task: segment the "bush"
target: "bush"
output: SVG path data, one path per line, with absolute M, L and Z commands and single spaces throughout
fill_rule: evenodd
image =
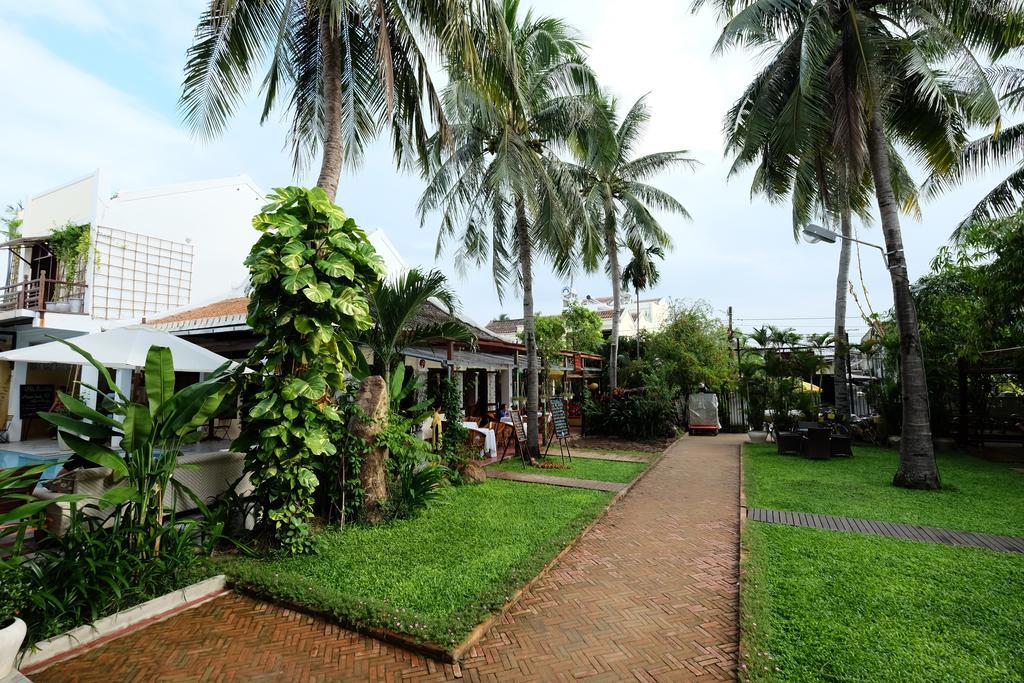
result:
M 29 588 L 25 572 L 20 566 L 12 565 L 0 565 L 0 629 L 15 617 L 20 616 L 29 598 Z

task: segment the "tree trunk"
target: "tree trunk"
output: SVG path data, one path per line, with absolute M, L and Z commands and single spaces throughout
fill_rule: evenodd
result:
M 618 386 L 618 357 L 620 326 L 620 316 L 622 312 L 620 297 L 620 276 L 616 236 L 615 206 L 609 188 L 605 187 L 604 192 L 604 209 L 606 249 L 609 262 L 609 270 L 612 286 L 613 312 L 610 342 L 609 375 L 610 389 L 613 393 Z
M 640 356 L 640 340 L 639 336 L 640 314 L 640 304 L 639 293 L 640 289 L 636 286 L 635 290 L 637 314 L 636 323 L 636 359 L 639 360 Z
M 323 63 L 324 129 L 322 163 L 317 185 L 322 188 L 333 203 L 336 196 L 344 154 L 344 146 L 341 128 L 342 109 L 341 104 L 342 90 L 341 57 L 338 37 L 330 23 L 330 12 L 325 11 L 321 19 L 321 33 L 320 38 Z
M 516 234 L 523 291 L 523 320 L 524 330 L 523 334 L 527 358 L 527 446 L 529 458 L 539 456 L 538 438 L 539 431 L 538 408 L 539 410 L 538 363 L 536 345 L 536 330 L 534 313 L 532 271 L 532 247 L 528 220 L 524 200 L 520 197 L 516 202 Z
M 360 484 L 363 491 L 363 512 L 367 522 L 373 525 L 384 520 L 384 507 L 388 499 L 387 482 L 387 462 L 389 454 L 387 449 L 376 445 L 377 436 L 387 426 L 389 401 L 387 387 L 382 377 L 375 375 L 364 379 L 357 394 L 356 403 L 363 413 L 352 418 L 349 425 L 350 432 L 367 443 L 368 450 L 363 460 L 359 474 Z
M 844 238 L 841 242 L 840 256 L 836 287 L 834 330 L 834 356 L 833 369 L 835 397 L 834 402 L 837 414 L 842 419 L 848 418 L 851 414 L 847 376 L 847 365 L 849 361 L 849 352 L 846 336 L 845 322 L 847 311 L 848 286 L 852 244 L 849 240 L 852 236 L 852 217 L 848 203 L 844 202 L 841 219 L 841 231 Z
M 896 201 L 892 188 L 888 146 L 880 118 L 876 111 L 868 131 L 868 144 L 871 167 L 887 254 L 888 267 L 893 288 L 895 313 L 899 334 L 899 358 L 903 424 L 900 445 L 900 462 L 893 481 L 894 485 L 908 488 L 939 489 L 940 481 L 935 459 L 930 423 L 929 399 L 916 309 L 911 294 Z

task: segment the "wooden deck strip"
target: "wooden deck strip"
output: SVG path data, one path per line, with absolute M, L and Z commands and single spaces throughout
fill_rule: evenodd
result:
M 1007 536 L 885 521 L 762 508 L 747 508 L 747 517 L 752 520 L 800 527 L 824 529 L 845 532 L 861 533 L 914 541 L 965 547 L 975 547 L 1001 552 L 1011 552 L 1024 554 L 1024 537 Z

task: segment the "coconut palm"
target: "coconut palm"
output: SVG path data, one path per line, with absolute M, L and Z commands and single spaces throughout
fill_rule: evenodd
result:
M 256 72 L 266 65 L 260 89 L 263 96 L 262 124 L 275 108 L 283 105 L 291 122 L 288 137 L 296 169 L 303 167 L 310 156 L 323 151 L 318 183 L 333 201 L 343 164 L 357 164 L 366 145 L 384 129 L 390 129 L 397 163 L 411 151 L 422 154 L 430 133 L 423 109 L 424 99 L 429 106 L 429 118 L 443 131 L 448 129 L 428 66 L 431 54 L 476 65 L 478 58 L 473 49 L 472 27 L 478 17 L 471 0 L 211 0 L 198 21 L 193 45 L 188 49 L 180 107 L 183 119 L 193 132 L 210 139 L 224 131 L 229 118 L 244 102 Z
M 764 2 L 751 4 L 720 0 L 716 4 L 727 20 L 719 44 L 767 47 L 777 58 L 798 63 L 789 73 L 799 87 L 763 71 L 751 86 L 773 93 L 740 107 L 776 108 L 778 114 L 799 121 L 799 127 L 788 126 L 789 133 L 801 135 L 806 142 L 794 144 L 794 163 L 807 160 L 807 150 L 823 150 L 833 129 L 864 146 L 885 241 L 900 336 L 900 361 L 904 432 L 901 441 L 901 459 L 893 483 L 906 487 L 937 488 L 939 484 L 930 431 L 927 387 L 916 311 L 911 297 L 899 219 L 892 141 L 898 139 L 933 169 L 943 171 L 953 164 L 969 123 L 998 124 L 1000 109 L 994 89 L 971 49 L 984 50 L 990 58 L 998 57 L 1019 43 L 1020 12 L 1010 1 L 953 3 L 947 0 L 873 1 L 805 0 L 799 3 Z M 830 166 L 801 163 L 802 171 L 795 182 L 814 182 Z M 751 134 L 763 136 L 768 117 L 757 116 Z M 850 178 L 845 186 L 849 192 L 856 187 Z
M 623 269 L 621 279 L 621 285 L 623 289 L 632 286 L 636 295 L 637 318 L 637 332 L 636 336 L 637 358 L 640 358 L 640 337 L 639 332 L 640 310 L 640 292 L 656 285 L 660 279 L 660 273 L 654 260 L 655 258 L 664 259 L 664 250 L 658 245 L 645 246 L 642 242 L 634 241 L 628 245 L 632 255 L 631 259 Z
M 972 141 L 965 146 L 956 162 L 946 173 L 933 175 L 925 185 L 926 195 L 933 197 L 978 176 L 990 169 L 1010 165 L 1016 165 L 1009 175 L 995 185 L 958 225 L 953 234 L 954 242 L 960 243 L 970 227 L 997 218 L 1004 218 L 1017 213 L 1024 198 L 1024 124 L 1018 123 L 993 133 L 989 133 Z M 994 68 L 990 74 L 1003 91 L 1002 100 L 1007 107 L 1019 110 L 1024 102 L 1024 69 L 1013 66 Z
M 445 276 L 437 270 L 427 272 L 413 268 L 393 279 L 385 280 L 367 295 L 374 326 L 363 332 L 359 341 L 373 352 L 373 370 L 390 385 L 391 374 L 402 362 L 405 350 L 432 340 L 441 339 L 465 343 L 474 343 L 476 338 L 472 330 L 455 316 L 458 308 L 455 294 L 447 285 Z
M 524 341 L 527 359 L 527 424 L 531 440 L 538 434 L 538 371 L 533 290 L 533 262 L 538 253 L 550 255 L 556 270 L 564 273 L 573 265 L 571 248 L 575 236 L 569 229 L 585 220 L 577 188 L 554 152 L 578 127 L 595 116 L 593 75 L 583 61 L 582 46 L 575 31 L 561 20 L 529 13 L 520 17 L 518 0 L 503 0 L 502 23 L 477 36 L 479 41 L 492 41 L 495 34 L 504 33 L 511 48 L 505 54 L 479 47 L 491 56 L 482 63 L 486 81 L 460 71 L 458 65 L 448 65 L 454 79 L 444 93 L 445 111 L 450 127 L 452 144 L 447 146 L 441 136 L 433 137 L 433 151 L 423 169 L 429 181 L 418 205 L 422 221 L 435 210 L 441 217 L 437 246 L 439 255 L 450 241 L 456 244 L 455 264 L 490 262 L 499 298 L 514 279 L 521 285 L 523 296 Z
M 594 218 L 583 226 L 592 227 L 594 233 L 581 238 L 585 263 L 592 265 L 599 254 L 605 255 L 612 288 L 613 312 L 610 342 L 609 379 L 612 388 L 617 386 L 619 323 L 622 312 L 621 299 L 621 274 L 618 251 L 621 240 L 638 240 L 663 248 L 671 248 L 671 238 L 652 211 L 672 213 L 689 220 L 689 214 L 680 202 L 667 192 L 648 183 L 650 179 L 663 172 L 682 166 L 692 168 L 699 163 L 688 156 L 685 150 L 666 151 L 639 156 L 634 156 L 645 126 L 651 117 L 644 97 L 640 97 L 620 120 L 618 116 L 616 100 L 609 98 L 605 104 L 606 115 L 595 120 L 596 125 L 580 133 L 572 147 L 577 162 L 571 166 L 573 175 L 581 186 L 588 212 Z

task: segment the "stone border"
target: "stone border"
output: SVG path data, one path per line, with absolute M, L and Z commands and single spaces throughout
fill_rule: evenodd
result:
M 739 486 L 738 491 L 739 512 L 738 527 L 738 543 L 737 606 L 737 624 L 739 633 L 737 657 L 737 679 L 739 680 L 740 667 L 748 657 L 747 637 L 746 631 L 743 627 L 743 595 L 744 567 L 748 555 L 744 539 L 747 526 L 747 508 L 744 483 L 744 441 L 738 445 Z
M 343 627 L 366 636 L 395 645 L 438 661 L 453 665 L 457 679 L 461 677 L 459 662 L 470 650 L 482 640 L 487 631 L 505 615 L 519 600 L 526 593 L 575 547 L 609 512 L 619 501 L 633 489 L 683 437 L 679 437 L 661 452 L 650 459 L 649 465 L 610 500 L 603 510 L 553 557 L 544 564 L 537 574 L 517 589 L 500 608 L 471 630 L 467 637 L 454 647 L 448 648 L 429 641 L 418 640 L 411 636 L 379 627 L 355 623 L 332 614 L 286 599 L 270 595 L 266 592 L 248 586 L 229 583 L 234 590 L 260 600 L 266 601 L 297 612 L 324 619 L 329 619 Z
M 221 595 L 226 592 L 224 575 L 218 575 L 102 618 L 91 624 L 84 625 L 35 644 L 31 649 L 22 653 L 18 665 L 21 670 L 30 673 L 39 671 L 59 662 L 78 655 L 87 650 L 175 615 Z

